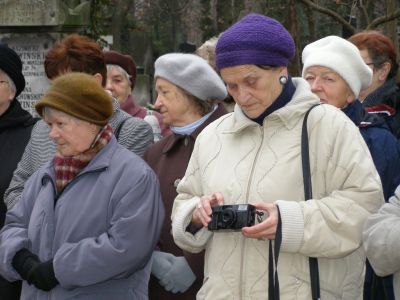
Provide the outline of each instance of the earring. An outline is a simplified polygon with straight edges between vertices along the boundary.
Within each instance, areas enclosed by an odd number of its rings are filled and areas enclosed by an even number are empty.
[[[288,78],[285,76],[283,75],[279,77],[279,81],[281,85],[285,85],[288,81]]]

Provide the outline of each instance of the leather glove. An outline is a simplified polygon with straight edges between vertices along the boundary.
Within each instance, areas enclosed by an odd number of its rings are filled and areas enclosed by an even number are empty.
[[[53,258],[45,262],[37,263],[31,270],[28,275],[27,281],[32,284],[37,288],[45,291],[49,291],[53,289],[59,283],[55,276],[53,264]]]
[[[186,260],[185,257],[177,257],[170,254],[174,257],[168,257],[172,265],[169,271],[161,278],[160,283],[166,290],[175,293],[179,292],[183,293],[192,285],[196,278],[195,274],[194,274]]]
[[[151,273],[160,280],[170,269],[172,265],[171,261],[174,256],[172,254],[165,252],[158,251],[154,251],[152,255],[152,264]]]
[[[26,280],[28,279],[28,275],[32,269],[34,267],[40,262],[39,257],[34,254],[27,249],[23,248],[17,252],[13,258],[12,263],[13,268],[18,272],[22,279]]]

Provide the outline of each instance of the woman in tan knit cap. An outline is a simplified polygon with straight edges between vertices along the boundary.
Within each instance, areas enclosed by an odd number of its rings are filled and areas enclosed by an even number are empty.
[[[36,105],[36,109],[51,129],[49,135],[57,145],[57,152],[53,160],[46,164],[27,181],[21,200],[8,212],[5,226],[0,236],[3,242],[0,246],[0,273],[9,280],[23,279],[23,285],[21,299],[49,299],[69,299],[83,297],[87,299],[147,299],[147,288],[150,272],[150,257],[159,237],[164,215],[158,183],[155,175],[142,159],[117,143],[108,120],[112,114],[112,100],[92,76],[82,73],[70,73],[56,78],[48,92]]]

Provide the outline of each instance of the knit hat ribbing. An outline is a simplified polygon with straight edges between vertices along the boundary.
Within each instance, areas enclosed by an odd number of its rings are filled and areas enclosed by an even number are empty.
[[[277,21],[263,15],[251,13],[227,29],[220,37],[216,46],[216,64],[218,69],[248,64],[270,66],[287,66],[290,60],[294,57],[295,51],[295,47],[293,39],[289,32]]]
[[[84,73],[78,73],[72,72],[58,77],[53,81],[49,89],[40,101],[36,104],[35,108],[39,115],[42,116],[43,108],[47,106],[63,112],[82,120],[102,126],[104,126],[113,113],[112,101],[111,97],[92,76]]]
[[[119,53],[120,52],[109,50],[111,51],[103,51],[103,52],[105,59],[105,63],[108,64],[117,65],[124,69],[128,74],[130,77],[131,85],[131,89],[135,88],[134,87],[137,74],[136,68],[136,64],[132,56]]]
[[[305,47],[302,54],[303,67],[302,74],[303,78],[307,68],[314,66],[320,66],[328,68],[339,74],[346,82],[354,94],[356,98],[358,98],[360,91],[366,88],[371,84],[372,76],[372,70],[365,63],[362,58],[358,48],[350,42],[338,36],[329,36],[311,43]]]
[[[22,68],[23,64],[20,58],[16,52],[4,44],[0,44],[0,69],[4,71],[12,80],[16,88],[16,93],[15,98],[24,90],[25,86],[25,79],[22,73]]]
[[[214,70],[205,60],[194,54],[171,53],[160,56],[155,63],[155,71],[154,78],[161,77],[178,86],[201,100],[224,100],[227,96],[227,91],[225,85],[220,77]]]

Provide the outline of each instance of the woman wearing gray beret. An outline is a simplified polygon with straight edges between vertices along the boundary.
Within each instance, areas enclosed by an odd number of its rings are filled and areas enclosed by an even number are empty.
[[[206,126],[226,113],[224,106],[220,102],[228,95],[224,83],[213,69],[204,59],[192,54],[171,53],[159,57],[155,63],[155,88],[158,95],[154,107],[161,112],[165,124],[169,125],[173,134],[152,145],[145,153],[144,158],[157,174],[160,181],[162,196],[167,216],[171,214],[173,201],[177,194],[176,188],[186,170],[197,136]],[[159,243],[159,251],[154,251],[152,273],[149,288],[149,299],[182,299],[193,300],[203,281],[203,253],[197,254],[191,254],[178,248],[173,241],[171,234],[171,221],[166,217]]]

